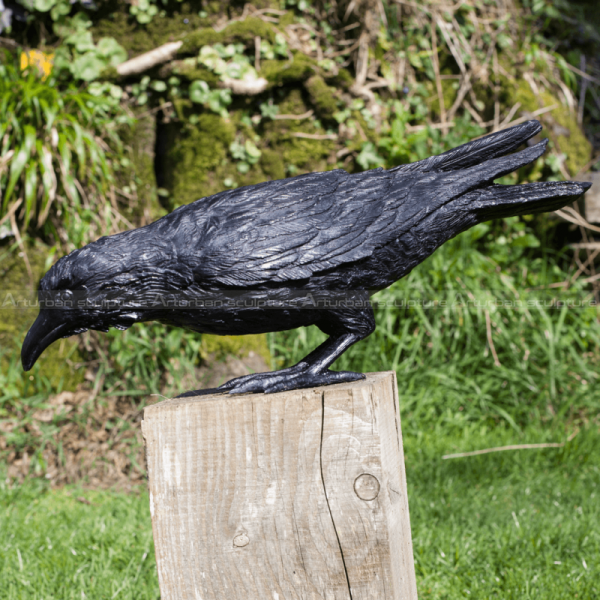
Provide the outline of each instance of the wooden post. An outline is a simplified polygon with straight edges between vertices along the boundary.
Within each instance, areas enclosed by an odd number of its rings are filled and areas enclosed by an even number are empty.
[[[274,394],[216,395],[168,400],[145,408],[142,429],[146,444],[152,519],[161,596],[163,600],[417,600],[395,372],[370,373],[364,381]]]

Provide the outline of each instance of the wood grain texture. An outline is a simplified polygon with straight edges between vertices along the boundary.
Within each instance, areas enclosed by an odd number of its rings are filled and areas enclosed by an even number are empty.
[[[395,372],[369,374],[366,380],[306,390],[239,396],[218,395],[170,400],[146,408],[142,428],[146,443],[152,520],[162,600],[413,600],[417,599]]]

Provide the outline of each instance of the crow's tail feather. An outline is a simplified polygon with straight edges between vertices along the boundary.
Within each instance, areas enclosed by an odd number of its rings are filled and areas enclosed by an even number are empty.
[[[504,156],[517,150],[520,146],[540,132],[542,128],[541,124],[535,120],[531,120],[524,123],[483,137],[455,148],[437,156],[433,156],[418,162],[395,167],[389,171],[410,172],[451,171],[471,167],[495,158]]]
[[[558,210],[564,206],[577,200],[592,184],[585,182],[564,181],[560,182],[545,182],[517,185],[491,185],[479,190],[474,190],[461,197],[460,202],[462,207],[476,214],[479,222],[486,221],[491,219]]]

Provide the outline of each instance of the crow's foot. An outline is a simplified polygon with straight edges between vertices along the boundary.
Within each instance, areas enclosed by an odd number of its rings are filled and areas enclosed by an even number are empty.
[[[260,392],[273,393],[295,389],[316,387],[338,383],[355,381],[366,378],[364,374],[346,371],[337,372],[328,370],[318,371],[306,364],[301,363],[292,367],[278,371],[253,374],[235,378],[220,386],[219,390],[227,391],[231,394]]]

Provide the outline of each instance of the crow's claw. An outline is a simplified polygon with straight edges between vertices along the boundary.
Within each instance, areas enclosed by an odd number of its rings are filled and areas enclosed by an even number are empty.
[[[227,391],[231,394],[250,393],[272,393],[301,388],[309,388],[338,383],[355,381],[366,378],[364,374],[346,371],[337,372],[328,370],[317,372],[306,365],[303,369],[296,366],[279,371],[247,375],[233,379],[219,387],[219,390]]]

